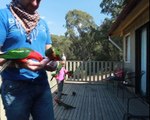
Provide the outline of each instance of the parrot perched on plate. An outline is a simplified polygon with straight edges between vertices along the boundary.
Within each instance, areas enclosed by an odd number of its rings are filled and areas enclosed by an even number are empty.
[[[16,60],[18,62],[25,62],[29,59],[34,59],[38,61],[41,61],[43,58],[41,54],[29,48],[18,48],[16,49],[8,50],[8,51],[0,53],[0,58],[3,58],[7,60]]]

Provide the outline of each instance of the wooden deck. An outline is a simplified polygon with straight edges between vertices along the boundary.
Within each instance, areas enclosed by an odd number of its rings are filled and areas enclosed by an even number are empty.
[[[107,87],[106,83],[101,82],[100,84],[79,83],[65,83],[64,88],[64,93],[68,94],[67,96],[63,96],[62,98],[64,102],[71,105],[77,107],[74,109],[65,110],[63,106],[59,106],[53,101],[55,116],[56,120],[123,120],[123,116],[126,112],[127,104],[127,98],[132,96],[131,94],[126,92],[124,102],[122,98],[122,93],[120,89],[119,93],[117,97],[116,89],[111,84]],[[134,103],[131,107],[134,114],[141,114],[141,115],[145,114],[149,114],[149,107],[147,104],[146,106],[140,103],[142,102],[138,101],[135,101]],[[51,89],[53,97],[54,99],[56,95],[55,92],[57,88],[58,87],[54,85],[55,83],[53,82],[49,84],[54,87],[51,87]],[[0,114],[1,114],[1,118],[0,120],[6,120],[5,115],[4,117],[4,112],[1,111]],[[75,96],[72,95],[72,92],[76,92]],[[137,119],[131,119],[133,120],[137,120]],[[143,119],[139,119],[138,120],[142,120]],[[33,118],[29,119],[32,120],[32,119]],[[150,119],[145,119],[148,120]]]
[[[127,100],[127,96],[129,97],[133,96],[131,94],[127,93],[125,94],[125,98],[123,102],[122,96],[122,92],[120,91],[118,96],[117,97],[116,89],[113,89],[112,86],[107,87],[105,83],[103,84],[96,84],[80,83],[76,84],[70,83],[66,83],[64,86],[64,93],[65,93],[69,94],[67,96],[63,96],[63,101],[68,104],[72,105],[76,107],[75,109],[67,110],[62,106],[58,106],[54,101],[54,108],[55,116],[56,120],[121,120],[123,119],[123,115],[126,113],[126,109],[127,105],[126,106]],[[149,114],[149,108],[147,105],[146,107],[141,104],[140,102],[135,102],[137,103],[132,106],[133,107],[132,111],[136,114]],[[54,93],[55,89],[54,87],[52,90],[53,94],[53,98],[55,98],[56,94]],[[72,96],[72,91],[76,92],[76,96]],[[135,120],[137,119],[133,119],[131,120]]]

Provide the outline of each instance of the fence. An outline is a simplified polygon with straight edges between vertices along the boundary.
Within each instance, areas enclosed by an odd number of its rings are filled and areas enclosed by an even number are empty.
[[[66,81],[84,82],[99,82],[103,80],[107,77],[113,74],[114,68],[115,66],[119,64],[119,65],[123,66],[122,62],[116,61],[67,61],[66,65],[66,69],[69,71],[73,71],[74,72],[73,77],[66,77]]]

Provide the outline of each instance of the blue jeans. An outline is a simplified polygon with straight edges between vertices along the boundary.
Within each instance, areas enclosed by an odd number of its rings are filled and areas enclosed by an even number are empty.
[[[32,82],[16,81],[4,80],[2,84],[2,98],[4,106],[6,113],[7,120],[29,120],[30,115],[32,115],[33,120],[54,120],[53,106],[52,102],[52,98],[50,88],[48,82],[44,83],[45,84],[40,84]]]

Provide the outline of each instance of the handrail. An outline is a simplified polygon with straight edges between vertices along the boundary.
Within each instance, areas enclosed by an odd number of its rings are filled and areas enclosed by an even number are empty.
[[[67,61],[66,64],[66,69],[70,71],[73,71],[74,73],[73,77],[66,77],[66,80],[69,81],[88,82],[98,82],[102,81],[106,78],[112,75],[116,65],[118,64],[123,67],[123,62],[117,61]]]

